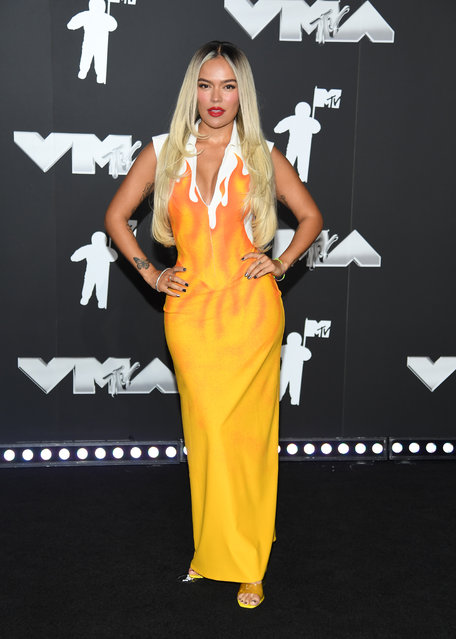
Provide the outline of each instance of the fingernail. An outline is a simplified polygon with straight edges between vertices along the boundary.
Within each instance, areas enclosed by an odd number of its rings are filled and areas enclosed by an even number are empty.
[[[186,292],[186,289],[182,289],[182,292]]]
[[[185,286],[189,287],[188,286],[190,285],[186,282],[185,281]]]
[[[254,279],[257,279],[257,276],[255,274]]]
[[[245,258],[243,257],[242,256],[241,261],[244,261]]]
[[[186,271],[187,270],[184,266],[183,269],[183,271]]]
[[[245,272],[245,277],[248,278],[248,274],[246,273]]]

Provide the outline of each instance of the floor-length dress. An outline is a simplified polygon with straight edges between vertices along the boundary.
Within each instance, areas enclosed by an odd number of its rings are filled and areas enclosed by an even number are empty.
[[[223,581],[252,582],[263,578],[275,533],[278,462],[279,372],[284,316],[280,292],[272,274],[249,280],[244,276],[250,260],[240,261],[243,255],[254,250],[249,222],[242,214],[243,201],[249,187],[249,176],[244,166],[235,122],[232,135],[219,170],[212,202],[206,204],[200,195],[196,181],[196,157],[186,158],[185,172],[175,184],[169,202],[169,215],[178,253],[177,265],[186,267],[186,274],[180,274],[189,284],[188,290],[177,298],[168,296],[164,305],[166,339],[173,360],[180,397],[185,444],[188,452],[195,554],[191,563],[192,568],[205,577]],[[154,138],[154,147],[158,156],[166,135]],[[190,136],[188,150],[195,152],[195,137]]]

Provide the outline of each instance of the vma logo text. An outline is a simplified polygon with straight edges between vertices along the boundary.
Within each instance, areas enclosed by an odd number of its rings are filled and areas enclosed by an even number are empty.
[[[325,0],[317,0],[311,5],[304,0],[259,0],[254,4],[249,0],[225,0],[224,7],[247,33],[253,39],[280,13],[280,41],[302,41],[302,31],[309,35],[315,32],[315,41],[321,44],[328,42],[339,42],[358,43],[365,35],[374,43],[394,43],[394,31],[370,2],[364,2],[354,14],[349,15],[350,9],[348,5],[342,8],[339,1]]]
[[[101,388],[106,387],[111,396],[123,394],[149,394],[156,388],[162,393],[178,393],[175,377],[171,371],[159,358],[155,358],[139,373],[135,377],[131,376],[141,365],[136,361],[132,366],[130,358],[108,358],[102,363],[93,357],[83,358],[52,358],[47,364],[40,358],[18,358],[18,368],[30,378],[44,393],[49,394],[68,374],[73,373],[73,394],[96,394],[96,385]]]
[[[407,358],[407,366],[430,391],[432,392],[446,380],[451,375],[456,371],[456,357],[440,357],[434,362],[428,357],[417,357],[411,356]]]
[[[45,139],[38,132],[14,131],[14,141],[24,152],[44,173],[54,166],[70,149],[72,153],[72,174],[95,174],[96,165],[102,168],[109,164],[109,173],[114,179],[121,175],[126,175],[134,160],[133,155],[141,146],[143,142],[139,141],[132,144],[132,135],[108,135],[104,140],[100,140],[95,134],[67,133],[50,133]]]
[[[280,394],[280,401],[284,396],[287,389],[289,389],[290,401],[291,405],[299,405],[301,389],[303,369],[304,362],[310,360],[312,353],[306,345],[306,338],[330,338],[331,321],[318,321],[305,319],[304,330],[303,336],[296,332],[289,333],[287,337],[287,343],[282,346],[281,353]]]
[[[331,251],[329,251],[333,244],[339,240],[338,235],[330,235],[330,230],[323,230],[311,246],[299,259],[306,257],[306,265],[311,271],[316,267],[346,267],[353,262],[362,267],[381,267],[381,257],[375,250],[361,235],[357,230],[353,230],[350,234]],[[294,234],[292,229],[279,229],[275,236],[273,250],[273,258],[281,255],[290,243]]]

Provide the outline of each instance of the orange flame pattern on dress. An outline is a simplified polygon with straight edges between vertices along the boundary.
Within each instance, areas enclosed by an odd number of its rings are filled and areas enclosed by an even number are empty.
[[[271,274],[249,281],[244,275],[251,260],[241,261],[242,256],[256,250],[246,233],[242,211],[249,184],[249,176],[243,173],[243,160],[237,155],[237,167],[219,184],[222,196],[228,188],[227,206],[217,206],[215,227],[210,229],[208,208],[199,195],[197,203],[190,200],[191,171],[188,163],[186,172],[175,184],[169,202],[169,214],[178,253],[177,265],[186,267],[186,274],[179,274],[189,282],[188,290],[178,298],[167,296],[164,309],[166,338],[173,359],[180,396],[185,443],[188,451],[195,550],[192,567],[207,578],[240,582],[253,582],[263,578],[274,535],[278,458],[279,365],[284,321],[280,292]]]

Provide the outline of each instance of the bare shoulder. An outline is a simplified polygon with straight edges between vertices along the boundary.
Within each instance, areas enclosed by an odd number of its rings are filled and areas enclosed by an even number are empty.
[[[133,165],[134,166],[138,163],[138,167],[152,169],[155,171],[157,160],[157,155],[152,141],[147,144],[139,154],[136,159]]]
[[[149,142],[143,149],[136,158],[129,171],[127,176],[124,181],[127,186],[131,184],[136,190],[146,183],[154,183],[157,162],[157,158],[153,143]]]
[[[135,159],[128,173],[122,182],[114,197],[108,210],[108,214],[112,210],[119,210],[128,212],[128,216],[147,196],[151,194],[154,188],[157,159],[153,144],[151,141],[144,148]]]

